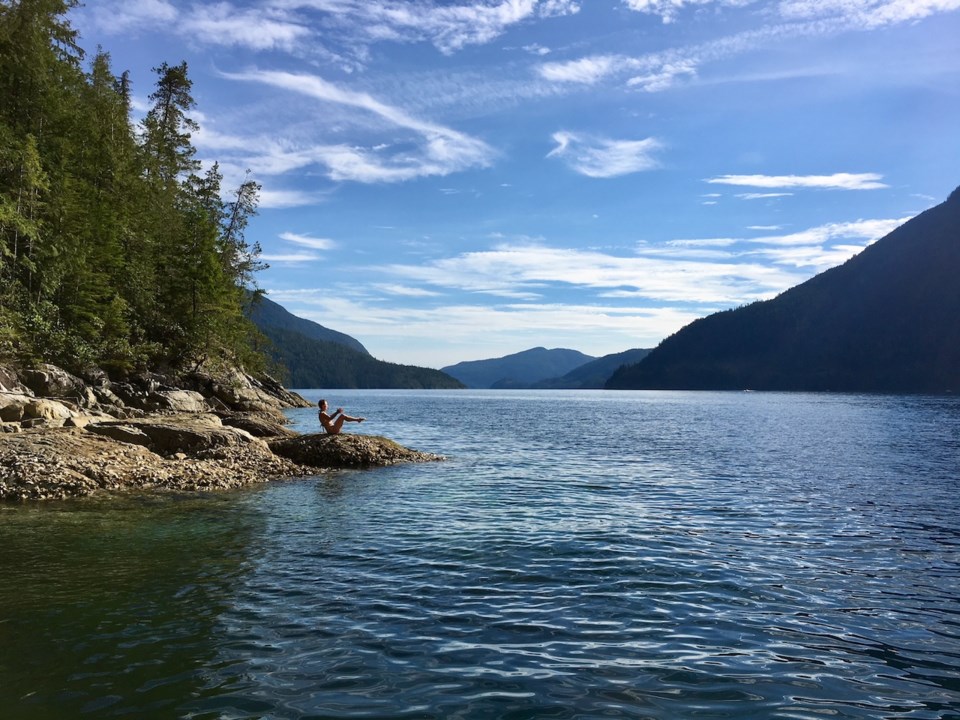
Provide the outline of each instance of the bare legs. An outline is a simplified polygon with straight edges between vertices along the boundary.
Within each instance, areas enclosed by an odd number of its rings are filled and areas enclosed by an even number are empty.
[[[355,422],[360,423],[366,419],[362,417],[355,417],[347,415],[339,408],[332,421],[323,425],[324,429],[327,434],[335,435],[340,433],[343,425],[346,422]]]

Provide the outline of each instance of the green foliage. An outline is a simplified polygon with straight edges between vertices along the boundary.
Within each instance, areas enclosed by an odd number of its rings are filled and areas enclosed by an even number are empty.
[[[99,49],[84,72],[83,52],[65,16],[77,0],[0,0],[0,213],[0,356],[30,361],[52,361],[77,369],[94,363],[121,373],[155,364],[178,368],[239,363],[254,371],[264,366],[255,328],[244,314],[245,302],[255,288],[254,275],[262,266],[257,243],[249,244],[244,235],[249,220],[256,212],[260,186],[247,178],[226,203],[221,197],[222,177],[216,164],[202,176],[190,135],[199,127],[189,116],[195,105],[186,63],[157,65],[152,104],[138,131],[130,121],[130,89],[126,74],[114,75],[109,54]]]

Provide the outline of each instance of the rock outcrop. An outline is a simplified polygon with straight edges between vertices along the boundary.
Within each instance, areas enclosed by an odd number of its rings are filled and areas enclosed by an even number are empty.
[[[189,491],[231,488],[277,478],[307,475],[339,468],[356,468],[443,459],[405,448],[386,438],[357,435],[300,435],[285,427],[284,407],[310,407],[311,403],[271,379],[256,379],[238,371],[220,379],[198,374],[174,380],[160,375],[143,375],[113,383],[102,372],[90,371],[82,379],[50,365],[27,370],[0,367],[0,500],[13,501],[53,499],[82,496],[101,491],[156,489]]]
[[[442,460],[441,456],[420,452],[406,448],[389,439],[377,436],[347,434],[331,435],[321,433],[271,440],[268,445],[275,454],[303,465],[318,467],[356,468],[389,465],[412,462],[426,462]]]
[[[12,501],[60,499],[88,495],[96,492],[144,489],[161,489],[183,491],[226,489],[282,477],[301,475],[311,471],[273,454],[263,441],[240,444],[206,446],[190,455],[180,451],[164,457],[151,450],[149,443],[129,442],[130,437],[122,435],[110,436],[75,428],[56,428],[47,430],[30,430],[0,439],[0,499]]]

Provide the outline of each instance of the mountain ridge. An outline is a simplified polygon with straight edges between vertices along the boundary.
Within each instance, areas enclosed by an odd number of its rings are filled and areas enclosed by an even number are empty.
[[[772,299],[700,318],[664,340],[641,362],[618,370],[606,384],[610,389],[733,389],[872,392],[960,392],[960,201],[960,187],[942,203],[917,215],[844,263],[819,274]]]
[[[278,304],[265,298],[261,298],[249,317],[270,343],[264,351],[286,371],[285,381],[292,387],[307,388],[368,389],[455,389],[464,387],[460,382],[438,370],[392,363],[374,358],[359,341],[348,335],[294,315]]]
[[[540,346],[501,357],[482,360],[466,361],[440,368],[444,372],[472,388],[515,387],[527,387],[538,381],[560,376],[596,358],[574,350],[563,348],[547,349]]]
[[[368,355],[370,354],[360,341],[347,334],[326,327],[315,322],[295,315],[279,304],[265,296],[260,296],[253,304],[249,313],[250,319],[259,327],[267,326],[294,331],[313,340],[338,343]]]

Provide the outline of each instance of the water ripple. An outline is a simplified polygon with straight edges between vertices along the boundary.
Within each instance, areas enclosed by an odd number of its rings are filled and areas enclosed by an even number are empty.
[[[960,461],[960,403],[952,399],[760,394],[602,393],[429,394],[389,393],[355,393],[344,402],[369,417],[394,417],[399,442],[452,456],[448,463],[310,478],[207,498],[2,513],[0,557],[19,591],[0,594],[0,630],[7,654],[0,659],[0,701],[24,719],[61,716],[235,718],[960,718],[960,506],[955,480]],[[476,433],[476,428],[501,428],[505,407],[525,420],[512,432]],[[595,417],[589,436],[567,418]]]

